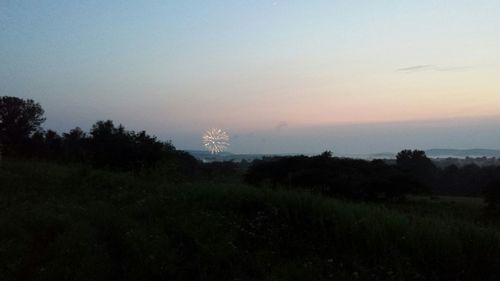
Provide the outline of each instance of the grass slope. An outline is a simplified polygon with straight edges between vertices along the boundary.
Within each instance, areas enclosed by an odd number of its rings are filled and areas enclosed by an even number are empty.
[[[0,280],[362,280],[500,280],[500,234],[496,227],[486,227],[461,214],[441,216],[435,207],[436,216],[419,208],[418,203],[408,207],[387,208],[381,205],[346,202],[301,192],[261,190],[239,184],[171,184],[151,178],[139,178],[126,174],[98,171],[78,166],[64,166],[48,163],[3,161],[0,172]],[[429,205],[422,203],[422,209]]]

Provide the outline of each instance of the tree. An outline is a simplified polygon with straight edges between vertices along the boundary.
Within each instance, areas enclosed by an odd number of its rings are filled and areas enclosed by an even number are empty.
[[[49,158],[59,158],[61,154],[62,144],[62,139],[60,135],[56,132],[52,130],[48,130],[45,134],[45,144],[47,148]]]
[[[99,167],[123,167],[128,165],[128,161],[126,161],[128,157],[127,153],[131,150],[131,143],[124,127],[120,124],[117,128],[110,119],[106,121],[99,121],[94,124],[90,132],[91,137],[90,140],[90,144],[91,156],[93,164]]]
[[[65,160],[70,160],[79,161],[81,162],[85,160],[86,150],[88,149],[87,145],[88,141],[87,137],[84,131],[81,128],[77,127],[73,129],[68,133],[63,133],[63,142],[62,146]]]
[[[435,169],[435,165],[433,164],[432,160],[427,157],[424,151],[416,150],[403,150],[397,154],[396,158],[397,162],[397,165],[406,170],[415,171],[421,171],[426,172],[430,169]]]
[[[282,187],[304,189],[321,193],[330,196],[338,196],[359,199],[399,199],[410,193],[420,193],[424,188],[408,173],[403,172],[400,168],[387,164],[380,160],[369,162],[364,160],[330,157],[329,152],[316,156],[299,156],[277,157],[258,160],[254,160],[246,172],[243,180],[247,183],[258,186]]]
[[[173,146],[165,144],[159,141],[155,137],[147,135],[145,131],[137,132],[127,130],[120,124],[117,128],[110,119],[107,121],[99,121],[93,125],[88,142],[89,150],[92,162],[95,166],[131,170],[138,172],[142,170],[149,170],[155,167],[156,163],[163,159],[172,150],[176,150]]]
[[[0,142],[2,145],[3,152],[8,155],[22,152],[22,148],[33,134],[41,129],[40,126],[45,120],[44,116],[44,111],[40,105],[40,104],[30,99],[25,100],[16,97],[2,96],[0,99]]]
[[[432,160],[427,157],[424,151],[418,150],[403,150],[396,155],[397,164],[402,170],[408,172],[414,176],[418,180],[422,183],[429,186],[434,179],[437,169]]]
[[[324,151],[320,156],[325,158],[329,158],[333,157],[333,155],[332,151],[326,150],[328,151]]]

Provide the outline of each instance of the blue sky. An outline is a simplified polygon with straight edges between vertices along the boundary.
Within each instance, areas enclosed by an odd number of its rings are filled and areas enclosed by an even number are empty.
[[[500,94],[497,80],[500,74],[500,1],[380,1],[59,1],[4,1],[0,2],[0,90],[2,94],[36,99],[45,108],[47,117],[45,127],[63,131],[78,125],[85,129],[98,119],[111,119],[132,129],[145,129],[165,140],[171,139],[178,148],[201,149],[200,136],[208,127],[222,127],[233,137],[231,151],[250,153],[314,152],[330,149],[344,153],[363,153],[377,151],[393,151],[407,147],[500,148]]]

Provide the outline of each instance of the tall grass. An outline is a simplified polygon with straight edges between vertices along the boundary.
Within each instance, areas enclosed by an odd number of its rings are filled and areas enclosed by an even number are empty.
[[[487,227],[458,212],[455,217],[448,207],[446,216],[439,215],[439,208],[434,208],[435,216],[415,205],[410,208],[395,208],[372,204],[343,201],[303,192],[265,190],[237,184],[219,184],[207,183],[173,184],[155,177],[141,178],[123,173],[112,173],[79,166],[63,166],[50,163],[6,161],[0,169],[0,280],[302,280],[500,280],[500,234],[496,227]],[[421,204],[421,208],[428,208],[427,204]]]

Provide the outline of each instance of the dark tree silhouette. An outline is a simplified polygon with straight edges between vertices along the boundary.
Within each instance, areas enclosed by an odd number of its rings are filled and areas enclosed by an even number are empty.
[[[403,150],[397,154],[396,159],[397,164],[402,170],[407,172],[414,176],[415,178],[423,184],[429,186],[435,179],[437,169],[435,165],[432,160],[427,157],[424,151],[418,150]]]
[[[30,99],[25,100],[16,97],[2,96],[0,99],[0,144],[2,144],[2,152],[7,155],[19,153],[23,152],[23,148],[33,134],[41,129],[40,126],[45,120],[44,116],[44,111],[40,105],[40,104]]]
[[[61,155],[62,145],[62,137],[56,132],[52,130],[48,130],[45,134],[45,141],[48,151],[50,159],[51,158],[57,158]]]
[[[320,155],[311,157],[303,156],[277,157],[259,160],[255,160],[246,172],[244,179],[247,183],[258,186],[263,186],[305,189],[319,192],[325,195],[364,199],[391,199],[400,198],[409,193],[419,193],[426,190],[408,174],[401,171],[398,167],[387,165],[381,160],[369,162],[370,161],[331,157],[331,153],[325,152]]]
[[[126,154],[131,148],[125,128],[121,125],[116,128],[111,120],[99,121],[94,124],[90,132],[91,137],[90,142],[91,157],[94,164],[99,167],[118,167],[126,164]]]
[[[82,162],[86,159],[86,152],[88,148],[88,140],[85,132],[81,128],[77,127],[67,133],[63,133],[63,145],[62,143],[63,156],[65,159]]]
[[[396,157],[397,163],[399,166],[405,169],[409,169],[412,170],[417,168],[426,167],[433,165],[432,161],[427,157],[424,151],[418,150],[402,150],[402,151],[398,153]]]
[[[155,166],[157,162],[166,158],[166,154],[170,153],[175,149],[172,145],[163,143],[159,141],[154,137],[147,135],[145,131],[138,132],[128,131],[120,124],[117,128],[110,119],[107,121],[99,121],[94,124],[90,132],[90,137],[88,140],[88,148],[92,164],[98,167],[105,167],[132,170],[136,172],[140,171],[144,169],[149,170]]]

